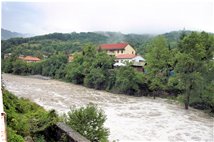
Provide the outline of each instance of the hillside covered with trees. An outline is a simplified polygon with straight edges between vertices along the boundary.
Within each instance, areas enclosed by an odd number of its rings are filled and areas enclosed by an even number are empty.
[[[80,33],[62,34],[58,33],[30,38],[19,38],[2,41],[2,54],[11,53],[14,55],[2,61],[2,71],[21,75],[38,74],[58,79],[62,79],[70,82],[83,85],[92,88],[106,90],[112,92],[136,96],[156,96],[173,98],[184,103],[187,110],[189,105],[199,109],[204,109],[214,113],[214,78],[213,74],[214,70],[214,38],[213,34],[209,34],[204,32],[181,32],[173,36],[168,33],[160,36],[136,35],[131,34],[122,36],[121,33]],[[100,43],[116,42],[115,37],[118,41],[124,41],[128,42],[136,48],[139,53],[144,55],[146,60],[145,72],[138,72],[130,66],[115,68],[113,67],[114,57],[109,56],[104,52],[99,52],[95,49]],[[36,63],[27,63],[21,60],[17,60],[17,56],[21,54],[24,55],[33,55],[44,59]],[[68,64],[67,55],[74,52],[74,60]],[[43,58],[44,54],[48,58]]]
[[[2,56],[7,53],[12,53],[16,55],[22,54],[23,55],[31,55],[36,56],[41,58],[44,56],[42,55],[49,56],[54,54],[57,52],[63,52],[68,54],[73,53],[77,51],[81,51],[84,44],[89,43],[90,43],[97,46],[100,44],[107,43],[111,43],[126,42],[133,46],[137,51],[138,54],[144,55],[146,51],[146,47],[155,36],[146,34],[142,35],[136,34],[125,34],[114,32],[93,32],[83,33],[85,32],[77,33],[73,32],[68,34],[56,33],[39,36],[37,36],[29,38],[12,38],[7,40],[3,40],[1,41],[2,47]],[[164,34],[163,35],[168,41],[171,47],[172,47],[176,46],[176,42],[178,41],[181,34],[181,30],[176,32],[172,32]],[[184,32],[189,34],[191,32],[189,31],[184,31]]]

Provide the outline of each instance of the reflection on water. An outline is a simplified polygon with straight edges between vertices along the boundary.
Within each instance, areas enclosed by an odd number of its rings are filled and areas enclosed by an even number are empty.
[[[96,104],[102,108],[107,116],[107,120],[105,124],[110,130],[110,140],[127,141],[198,141],[213,141],[214,126],[213,122],[213,118],[195,109],[185,110],[179,105],[167,103],[165,99],[158,98],[155,100],[143,97],[132,97],[124,95],[117,95],[102,91],[99,91],[72,84],[53,80],[45,80],[40,78],[17,76],[7,74],[3,74],[3,80],[8,90],[18,96],[28,98],[44,107],[46,109],[54,109],[61,113],[67,112],[71,106],[77,106],[79,107],[87,104],[90,102]]]

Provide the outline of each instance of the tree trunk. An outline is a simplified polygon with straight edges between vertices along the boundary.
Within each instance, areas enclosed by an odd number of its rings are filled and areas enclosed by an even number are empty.
[[[156,95],[156,91],[154,91],[153,94],[153,99],[155,99]]]
[[[153,99],[155,99],[155,93],[153,96]]]
[[[188,110],[189,102],[190,96],[190,92],[188,91],[186,95],[185,104],[185,109]]]
[[[185,109],[188,110],[188,107],[189,105],[186,101],[185,103]]]

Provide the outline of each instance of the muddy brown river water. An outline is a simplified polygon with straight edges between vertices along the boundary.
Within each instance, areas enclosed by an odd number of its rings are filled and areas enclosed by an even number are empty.
[[[92,102],[102,108],[107,116],[107,120],[105,125],[110,131],[109,141],[113,141],[114,140],[122,142],[160,141],[210,141],[214,142],[214,119],[201,111],[191,108],[188,110],[184,110],[182,106],[174,103],[170,103],[165,99],[158,98],[154,100],[152,98],[140,97],[133,97],[125,95],[119,95],[87,88],[82,86],[76,85],[55,80],[47,80],[30,76],[18,76],[7,74],[3,74],[2,77],[6,88],[17,96],[27,98],[33,101],[47,109],[55,109],[60,114],[69,111],[71,106],[82,106]]]

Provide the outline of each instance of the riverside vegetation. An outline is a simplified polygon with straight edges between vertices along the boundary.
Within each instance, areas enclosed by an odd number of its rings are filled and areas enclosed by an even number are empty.
[[[85,107],[78,109],[72,109],[68,114],[61,117],[56,114],[55,110],[46,111],[40,106],[34,103],[29,100],[21,98],[18,98],[6,90],[2,89],[3,93],[3,97],[4,109],[7,115],[7,134],[9,142],[23,142],[27,140],[38,142],[42,142],[49,141],[54,142],[55,140],[45,134],[46,129],[52,126],[58,122],[62,121],[70,126],[75,130],[87,138],[91,141],[98,142],[98,141],[107,142],[109,133],[107,129],[103,127],[106,117],[103,112],[94,105],[90,104]],[[62,141],[67,141],[64,139],[62,135]]]
[[[184,103],[187,110],[189,105],[199,109],[204,109],[214,113],[214,83],[213,79],[214,63],[213,59],[214,47],[214,35],[203,32],[199,33],[195,32],[188,33],[184,32],[180,34],[180,39],[172,45],[164,36],[156,36],[147,43],[144,48],[147,65],[145,67],[145,73],[135,71],[131,66],[116,68],[113,67],[114,57],[110,57],[104,52],[98,52],[95,48],[98,42],[103,42],[105,38],[104,36],[98,36],[94,33],[74,35],[65,34],[55,34],[45,35],[44,38],[38,37],[27,39],[12,39],[3,41],[3,51],[12,51],[13,55],[9,58],[2,60],[2,72],[11,73],[21,75],[38,74],[68,81],[73,83],[80,84],[92,88],[106,90],[111,92],[120,93],[137,96],[153,96],[168,97],[176,99]],[[17,60],[17,57],[22,50],[22,54],[26,52],[31,55],[35,55],[35,51],[38,52],[41,47],[36,45],[45,42],[45,36],[50,41],[47,43],[55,42],[54,47],[50,47],[45,44],[43,48],[49,48],[53,51],[49,58],[43,60],[37,63],[27,63],[21,60]],[[68,62],[66,54],[68,50],[74,50],[73,46],[69,46],[61,43],[62,41],[71,42],[72,44],[83,39],[83,43],[80,45],[82,49],[74,54],[74,60],[68,64]],[[56,42],[55,41],[61,39],[61,42]],[[89,40],[92,44],[87,44]],[[43,54],[47,52],[39,52]]]
[[[7,90],[3,89],[3,95],[4,111],[6,112],[7,116],[7,131],[8,141],[13,142],[24,142],[25,140],[24,138],[28,136],[29,137],[35,141],[41,142],[44,141],[44,136],[42,132],[48,127],[56,123],[59,119],[54,110],[48,112],[46,111],[41,107],[36,104],[25,99],[19,99],[15,96],[9,92]]]

